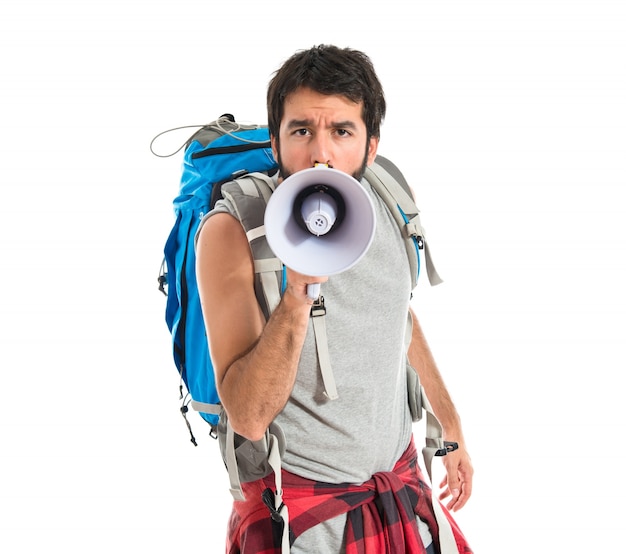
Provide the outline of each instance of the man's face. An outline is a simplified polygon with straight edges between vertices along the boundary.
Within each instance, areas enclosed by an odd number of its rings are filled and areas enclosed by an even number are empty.
[[[333,168],[340,170],[360,180],[366,166],[372,163],[377,152],[378,139],[373,137],[368,140],[366,127],[362,117],[362,103],[355,103],[343,96],[335,95],[324,95],[307,88],[300,88],[285,99],[284,113],[279,130],[279,142],[272,136],[272,149],[280,167],[281,177],[285,178],[298,171],[312,167],[316,164],[326,164]]]

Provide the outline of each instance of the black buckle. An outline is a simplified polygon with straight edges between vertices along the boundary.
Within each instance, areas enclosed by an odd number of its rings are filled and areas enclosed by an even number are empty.
[[[444,441],[444,448],[439,449],[435,452],[434,456],[443,456],[458,449],[458,447],[459,447],[457,442],[452,442]]]
[[[313,303],[311,307],[311,317],[318,317],[326,315],[326,310],[324,302],[324,298],[321,294]]]
[[[273,493],[270,488],[266,488],[262,493],[262,499],[264,503],[269,509],[271,518],[276,522],[279,523],[283,522],[283,518],[279,511],[284,507],[284,503],[277,508],[275,506],[275,498]]]

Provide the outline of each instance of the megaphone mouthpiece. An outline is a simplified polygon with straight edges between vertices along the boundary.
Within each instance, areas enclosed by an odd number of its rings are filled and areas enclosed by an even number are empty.
[[[317,236],[324,235],[330,231],[335,223],[337,218],[337,207],[336,203],[331,196],[322,192],[315,192],[304,199],[301,209],[301,215],[308,230],[313,234]]]
[[[317,236],[326,234],[340,225],[345,215],[345,204],[340,193],[327,185],[317,183],[301,189],[294,199],[293,206],[293,216],[302,229]]]

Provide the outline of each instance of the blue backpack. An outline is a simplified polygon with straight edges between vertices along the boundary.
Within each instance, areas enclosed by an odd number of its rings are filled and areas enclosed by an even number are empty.
[[[221,411],[197,286],[195,267],[195,236],[201,221],[223,195],[237,206],[239,217],[249,239],[255,262],[255,291],[260,306],[267,319],[279,301],[284,283],[284,267],[270,249],[265,238],[263,223],[264,208],[274,186],[270,178],[278,169],[271,150],[268,127],[258,125],[244,125],[237,123],[232,115],[227,114],[201,128],[186,141],[179,195],[173,200],[175,221],[164,248],[164,257],[158,279],[160,289],[167,297],[165,317],[172,338],[173,358],[181,379],[180,387],[181,412],[186,422],[193,445],[197,444],[187,417],[189,404],[211,425],[210,435],[218,439],[220,429],[218,425]],[[420,273],[422,250],[430,283],[434,285],[441,282],[432,262],[417,208],[413,200],[410,188],[399,169],[383,156],[377,156],[374,164],[365,171],[365,178],[388,206],[404,237],[414,288]],[[312,317],[315,331],[321,370],[328,391],[334,391],[334,380],[325,346],[323,305]],[[408,395],[415,420],[420,418],[419,398]],[[419,390],[415,371],[411,370],[409,375],[413,382],[409,388]]]
[[[197,444],[187,418],[188,404],[191,399],[204,404],[219,404],[196,281],[194,240],[197,229],[204,215],[209,212],[219,198],[222,184],[250,172],[262,172],[270,174],[278,169],[271,150],[268,130],[265,126],[237,124],[231,114],[225,114],[215,121],[202,127],[188,139],[185,147],[179,194],[173,201],[175,221],[165,244],[163,261],[158,279],[160,289],[167,297],[165,319],[172,337],[173,357],[181,379],[180,392],[182,402],[181,411],[186,421],[193,445]],[[215,436],[218,414],[200,412],[201,416],[211,425],[211,434]]]

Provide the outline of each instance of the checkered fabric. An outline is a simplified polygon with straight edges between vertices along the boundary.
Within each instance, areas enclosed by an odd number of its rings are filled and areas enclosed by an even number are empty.
[[[328,484],[305,479],[283,471],[283,499],[289,510],[291,544],[304,532],[322,521],[347,513],[346,538],[346,554],[427,554],[419,533],[416,516],[428,524],[433,538],[435,552],[439,553],[438,527],[433,510],[431,489],[425,481],[417,463],[417,453],[412,440],[408,448],[391,472],[379,472],[364,484]],[[280,542],[282,523],[271,518],[269,509],[262,499],[264,490],[274,490],[273,474],[261,480],[243,485],[246,501],[234,503],[229,525],[226,554],[281,554]],[[444,507],[444,511],[451,524],[459,554],[473,554],[454,519]],[[266,499],[274,497],[265,493]]]

